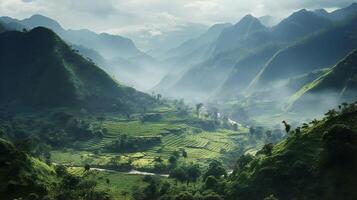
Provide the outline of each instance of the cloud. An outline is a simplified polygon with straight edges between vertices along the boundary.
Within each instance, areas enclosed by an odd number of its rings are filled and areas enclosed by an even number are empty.
[[[132,35],[136,31],[142,35],[153,36],[157,36],[176,29],[186,23],[200,23],[210,25],[215,23],[226,22],[236,23],[241,17],[249,13],[256,16],[271,15],[285,16],[298,9],[305,8],[309,9],[324,8],[334,8],[343,7],[353,2],[349,0],[263,0],[99,0],[25,0],[0,0],[0,14],[18,18],[25,18],[37,13],[48,16],[60,22],[64,27],[73,29],[86,28],[99,32],[106,31]]]

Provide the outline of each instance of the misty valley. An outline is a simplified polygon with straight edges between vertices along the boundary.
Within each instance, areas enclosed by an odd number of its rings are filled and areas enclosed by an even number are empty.
[[[139,36],[132,39],[116,34],[84,29],[66,29],[58,21],[45,15],[35,14],[23,19],[7,16],[0,17],[0,200],[251,200],[353,200],[357,197],[357,2],[331,10],[300,8],[281,18],[270,16],[256,17],[248,13],[235,23],[219,23],[208,26],[192,22],[178,30],[173,30],[165,35],[155,33],[152,40]]]

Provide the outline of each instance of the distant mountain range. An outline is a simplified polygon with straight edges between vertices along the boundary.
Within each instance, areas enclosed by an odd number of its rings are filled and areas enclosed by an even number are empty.
[[[216,39],[212,38],[202,50],[197,58],[194,53],[190,53],[190,60],[195,62],[180,63],[176,68],[185,68],[179,73],[170,73],[154,89],[167,95],[179,98],[188,97],[193,98],[197,101],[216,100],[226,100],[240,96],[259,96],[258,93],[265,89],[273,95],[273,88],[290,90],[288,96],[296,92],[287,85],[294,85],[295,89],[307,83],[310,78],[297,78],[314,71],[329,68],[357,47],[356,39],[357,34],[355,13],[357,13],[357,4],[353,4],[348,7],[336,10],[330,13],[324,10],[309,11],[305,9],[297,11],[273,27],[265,27],[259,19],[249,15],[242,18],[237,24],[221,29]],[[185,49],[194,49],[189,47],[189,40]],[[182,53],[174,55],[179,58]],[[297,81],[296,85],[291,81]],[[267,98],[271,95],[265,95]]]
[[[139,92],[132,88],[119,84],[106,73],[95,65],[94,63],[80,56],[58,36],[50,30],[42,27],[37,27],[28,32],[10,31],[0,33],[0,103],[3,108],[30,108],[34,109],[41,108],[54,108],[63,107],[92,110],[105,110],[129,112],[140,109],[144,105],[152,105],[153,101],[149,95]]]
[[[34,15],[29,18],[21,20],[15,19],[8,17],[0,17],[0,22],[3,22],[8,30],[15,30],[30,29],[41,26],[51,29],[56,33],[64,40],[78,50],[80,54],[91,59],[108,72],[127,84],[134,86],[140,89],[145,90],[156,83],[159,75],[162,77],[162,73],[159,64],[155,59],[139,50],[135,45],[132,40],[121,36],[104,33],[98,34],[92,31],[84,29],[80,30],[66,30],[56,21],[43,15]],[[143,69],[145,70],[136,70],[134,74],[132,68]]]
[[[287,105],[287,109],[299,110],[303,107],[308,107],[314,111],[318,110],[326,109],[326,107],[332,107],[339,103],[355,101],[357,96],[357,50],[355,50],[341,61],[314,80],[310,82],[305,85],[293,95],[290,98]]]

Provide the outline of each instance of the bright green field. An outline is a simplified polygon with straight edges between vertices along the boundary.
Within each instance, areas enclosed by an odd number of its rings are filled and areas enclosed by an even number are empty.
[[[145,187],[146,183],[142,181],[143,177],[142,175],[131,175],[123,173],[118,172],[114,172],[92,171],[88,174],[85,173],[83,167],[68,167],[69,172],[75,175],[83,177],[87,179],[95,179],[98,185],[96,187],[98,190],[107,191],[117,200],[128,199],[126,200],[132,199],[130,195],[133,186]],[[128,192],[127,197],[123,196],[123,192]],[[110,181],[107,184],[107,178]]]

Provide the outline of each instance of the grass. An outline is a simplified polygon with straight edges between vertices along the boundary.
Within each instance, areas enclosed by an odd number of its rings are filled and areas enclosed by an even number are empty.
[[[241,128],[237,131],[224,129],[220,129],[210,132],[202,130],[185,123],[192,116],[178,117],[176,111],[170,108],[164,107],[154,112],[162,114],[162,120],[158,122],[148,122],[142,123],[136,115],[131,119],[124,119],[117,116],[107,116],[101,127],[108,129],[102,138],[95,138],[85,141],[77,142],[73,145],[75,149],[51,151],[53,161],[60,164],[70,164],[74,166],[82,166],[87,163],[96,166],[104,166],[109,164],[113,158],[120,156],[120,163],[126,163],[131,162],[131,166],[136,169],[147,170],[153,169],[155,164],[155,158],[160,157],[165,165],[169,162],[167,161],[174,151],[181,151],[183,148],[188,154],[188,158],[180,158],[178,162],[197,162],[204,164],[211,159],[221,159],[222,153],[232,151],[237,145],[238,141],[241,142],[245,140],[244,134],[249,130],[245,128]],[[132,137],[147,136],[161,136],[161,143],[142,152],[126,153],[108,153],[103,150],[105,146],[112,143],[121,134],[125,134]]]
[[[83,167],[71,167],[67,169],[72,174],[83,177],[87,179],[96,179],[97,183],[96,189],[103,191],[108,191],[112,195],[114,199],[118,200],[127,199],[127,200],[132,199],[131,194],[130,194],[134,186],[144,187],[148,184],[142,181],[143,177],[142,175],[136,175],[128,174],[117,172],[92,171],[89,174],[84,171]],[[125,197],[122,192],[129,192],[125,199]],[[109,180],[109,183],[106,181]]]

